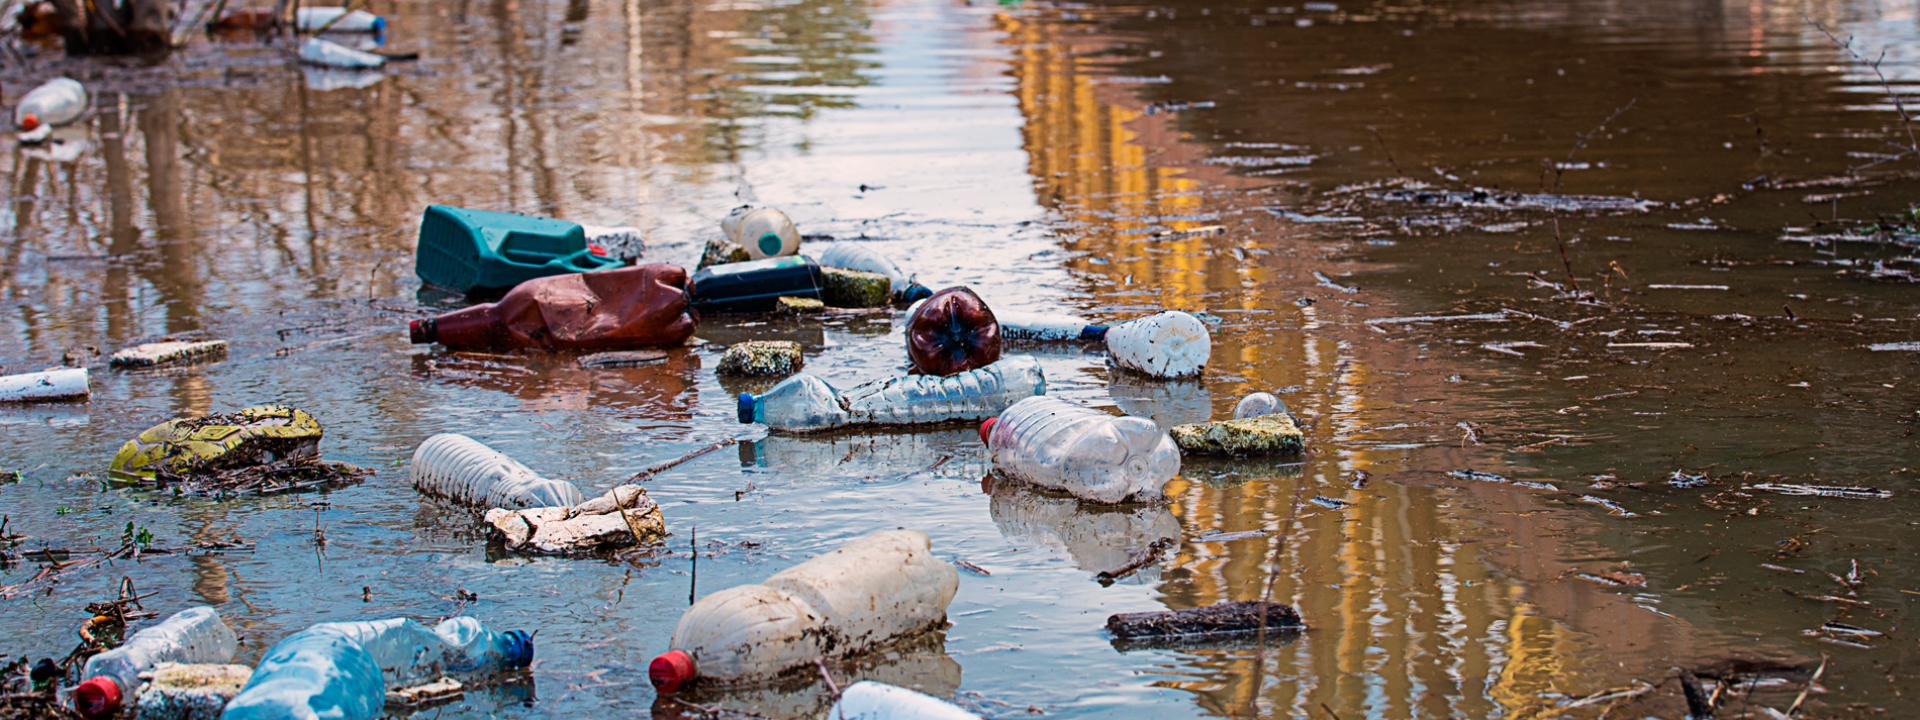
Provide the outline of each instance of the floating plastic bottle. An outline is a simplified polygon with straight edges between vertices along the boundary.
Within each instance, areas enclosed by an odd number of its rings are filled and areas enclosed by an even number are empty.
[[[59,400],[90,399],[88,372],[85,368],[70,368],[14,375],[0,376],[0,402],[30,402]]]
[[[1090,342],[1104,340],[1108,330],[1107,326],[1091,324],[1081,318],[1069,315],[1000,310],[994,313],[999,323],[1002,337],[1006,339],[1037,341],[1083,341]]]
[[[20,139],[27,142],[36,142],[50,137],[52,127],[72,123],[84,113],[89,104],[89,95],[83,84],[68,78],[60,77],[49,80],[30,91],[18,102],[14,114],[15,125],[20,132]]]
[[[842,393],[814,375],[803,373],[792,376],[760,395],[744,393],[739,397],[739,418],[742,423],[761,423],[778,432],[811,432],[864,424],[893,425],[919,424],[990,418],[1020,400],[1045,393],[1045,379],[1038,362],[1027,356],[1017,356],[971,371],[944,378],[921,375],[884,379],[857,386]]]
[[[819,265],[804,256],[790,256],[716,265],[702,268],[695,273],[690,282],[691,300],[701,313],[730,313],[771,312],[777,309],[780,297],[821,299],[825,280]]]
[[[1288,414],[1289,410],[1283,401],[1269,393],[1260,392],[1248,395],[1237,403],[1233,412],[1233,420],[1247,419],[1276,414]]]
[[[641,266],[536,278],[520,283],[496,303],[476,305],[428,319],[413,320],[409,327],[411,342],[418,344],[438,342],[448,347],[574,349],[607,349],[680,344],[692,336],[697,322],[689,313],[686,270],[666,263]]]
[[[73,694],[75,709],[90,720],[115,717],[123,706],[131,704],[139,687],[138,675],[163,662],[192,663],[227,663],[238,648],[236,636],[212,607],[198,606],[176,613],[158,625],[138,631],[120,646],[89,658],[82,671],[82,681]]]
[[[927,298],[933,293],[930,289],[916,282],[914,277],[901,270],[890,258],[871,248],[857,243],[841,242],[828,245],[823,249],[808,252],[820,265],[881,274],[888,277],[893,298],[897,301],[910,302]]]
[[[378,33],[384,31],[387,23],[383,17],[361,10],[350,11],[343,7],[301,7],[297,13],[297,27],[302,32],[317,32],[324,26],[328,32],[341,32],[345,33],[364,32]]]
[[[792,255],[798,252],[801,242],[801,236],[787,215],[775,208],[754,208],[750,206],[742,206],[735,209],[721,221],[722,230],[728,239],[746,250],[751,258],[757,260],[772,257]]]
[[[1172,378],[1196,376],[1203,371],[1210,357],[1211,341],[1208,329],[1197,317],[1181,311],[1168,311],[1151,316],[1117,324],[1107,329],[1106,340],[1111,360],[1119,367],[1157,377]]]
[[[516,460],[464,435],[447,433],[432,436],[418,447],[413,456],[410,473],[414,487],[423,493],[447,498],[465,505],[481,508],[521,509],[539,507],[572,507],[582,503],[583,495],[573,483],[544,478]]]
[[[988,446],[996,470],[1016,479],[1102,503],[1158,499],[1162,487],[1180,471],[1180,451],[1171,438],[1151,420],[1134,417],[1117,417],[1056,398],[1036,397],[1017,402],[995,419],[982,423],[981,436]]]
[[[387,60],[383,56],[354,49],[317,37],[309,37],[302,41],[298,54],[300,61],[316,66],[349,69],[369,69],[382,67]]]
[[[673,632],[669,651],[654,659],[649,666],[650,681],[661,692],[676,692],[698,677],[720,685],[769,679],[822,658],[837,658],[868,651],[890,641],[944,626],[947,608],[957,590],[958,578],[952,564],[931,554],[928,536],[913,530],[893,530],[871,534],[776,574],[759,584],[736,586],[702,598],[684,613]]]
[[[221,720],[283,720],[287,718],[336,718],[342,720],[370,720],[380,715],[387,690],[413,686],[445,676],[463,680],[486,677],[528,666],[534,658],[530,635],[521,631],[494,632],[472,617],[457,617],[430,628],[410,619],[323,623],[293,634],[268,650],[244,689],[226,708]]]
[[[832,720],[981,720],[981,716],[934,697],[908,689],[872,681],[861,681],[846,687],[826,716]]]
[[[996,315],[970,288],[953,287],[939,291],[909,310],[906,331],[907,355],[914,367],[922,372],[938,376],[944,376],[984,367],[999,360],[1002,352],[1002,341]]]

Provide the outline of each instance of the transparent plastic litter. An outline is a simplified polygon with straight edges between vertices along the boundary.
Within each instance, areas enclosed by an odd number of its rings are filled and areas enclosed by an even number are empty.
[[[1233,419],[1247,419],[1276,414],[1285,414],[1290,413],[1285,403],[1274,395],[1263,392],[1257,392],[1246,396],[1236,404],[1233,414]]]
[[[760,422],[779,432],[812,432],[856,425],[904,425],[990,418],[1022,399],[1045,394],[1045,379],[1038,362],[1029,356],[1016,356],[1003,359],[985,367],[942,378],[919,374],[864,383],[842,393],[817,377],[803,372],[788,378],[761,395],[742,394],[739,399],[739,417],[742,423]]]
[[[733,210],[721,223],[723,232],[729,240],[742,247],[753,260],[792,255],[798,252],[801,242],[801,236],[788,216],[776,208],[754,208],[750,206],[743,206]]]
[[[1052,397],[1034,397],[1015,403],[997,418],[983,425],[982,432],[996,470],[1010,477],[1043,487],[1066,492],[1083,499],[1104,503],[1153,500],[1161,497],[1161,488],[1180,471],[1180,451],[1168,434],[1147,418],[1119,417]]]
[[[69,124],[80,118],[89,106],[89,94],[80,82],[64,77],[51,79],[29,91],[16,105],[14,115],[15,128],[22,132],[21,139],[32,142],[51,136],[51,127]]]
[[[446,498],[468,506],[484,509],[498,508],[519,509],[538,507],[570,507],[580,504],[584,498],[578,488],[570,482],[546,479],[512,458],[464,435],[448,433],[432,436],[418,447],[413,456],[410,473],[414,487],[423,493]]]
[[[297,12],[297,21],[298,29],[304,32],[314,32],[325,26],[328,32],[380,32],[385,29],[386,21],[380,16],[358,9],[349,11],[344,7],[302,7]]]
[[[184,663],[227,663],[237,649],[237,637],[212,607],[198,606],[176,613],[158,625],[140,630],[120,646],[92,657],[83,667],[81,684],[74,692],[74,707],[90,720],[116,716],[121,708],[132,704],[140,685],[138,676],[163,662]]]
[[[1001,328],[1001,336],[1005,339],[1039,341],[1097,341],[1105,338],[1108,327],[1089,323],[1083,318],[1062,314],[995,310],[995,317]]]
[[[316,66],[349,69],[368,69],[382,67],[387,60],[382,56],[354,49],[317,37],[310,37],[302,41],[298,54],[302,62]]]
[[[846,687],[825,717],[835,720],[981,720],[981,716],[934,697],[908,689],[872,681],[860,681]]]
[[[228,705],[221,720],[280,720],[286,718],[339,718],[343,720],[370,720],[380,715],[387,690],[416,686],[445,676],[464,681],[482,679],[530,665],[533,654],[530,635],[521,631],[495,632],[470,616],[450,619],[430,628],[407,618],[318,624],[287,637],[267,651],[245,688]]]
[[[948,607],[958,588],[958,575],[951,562],[933,555],[927,535],[914,530],[892,530],[870,534],[776,574],[761,583],[733,587],[703,597],[683,614],[674,629],[669,651],[654,659],[649,668],[650,681],[662,692],[674,692],[697,677],[725,685],[765,679],[824,657],[831,659],[865,652],[893,640],[944,626]]]
[[[0,376],[0,403],[11,402],[28,402],[91,398],[87,368],[69,368],[14,375]]]
[[[839,242],[829,244],[820,249],[810,250],[809,254],[819,265],[880,274],[889,277],[891,292],[895,300],[914,301],[926,298],[933,293],[930,289],[916,282],[914,277],[901,270],[890,258],[874,249],[858,243]]]
[[[1122,368],[1160,378],[1175,378],[1196,376],[1202,372],[1210,358],[1211,340],[1207,327],[1197,317],[1181,311],[1167,311],[1158,314],[1113,325],[1105,335],[1111,361]]]

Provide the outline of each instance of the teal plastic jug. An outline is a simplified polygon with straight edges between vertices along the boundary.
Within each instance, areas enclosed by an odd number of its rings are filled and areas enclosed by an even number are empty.
[[[416,273],[425,283],[463,293],[510,288],[532,278],[618,267],[623,263],[588,244],[582,225],[568,221],[481,210],[434,205],[426,209],[421,226],[416,259]]]

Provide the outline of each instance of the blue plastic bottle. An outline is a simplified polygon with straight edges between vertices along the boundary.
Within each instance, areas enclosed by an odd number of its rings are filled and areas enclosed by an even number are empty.
[[[371,720],[381,715],[387,691],[430,682],[443,675],[467,681],[530,665],[533,653],[530,636],[522,631],[494,632],[471,617],[458,617],[428,628],[410,619],[322,623],[289,636],[268,650],[246,686],[226,707],[221,720],[282,720],[288,718],[338,718],[342,720]]]

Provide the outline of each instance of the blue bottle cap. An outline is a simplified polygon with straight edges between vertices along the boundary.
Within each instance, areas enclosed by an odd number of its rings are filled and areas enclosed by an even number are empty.
[[[933,292],[925,286],[916,283],[909,286],[903,293],[905,301],[909,302],[913,302],[921,300],[931,296]]]
[[[382,33],[387,25],[384,17],[376,17],[370,25],[374,33]]]
[[[529,666],[533,659],[534,651],[530,635],[524,631],[515,630],[504,633],[506,656],[505,661],[508,668],[521,668]]]
[[[1089,325],[1082,328],[1080,339],[1083,341],[1091,342],[1104,340],[1108,330],[1108,326],[1098,325]]]
[[[754,422],[754,416],[755,398],[753,394],[749,393],[741,393],[738,398],[738,418],[740,423],[746,424],[750,424]]]

